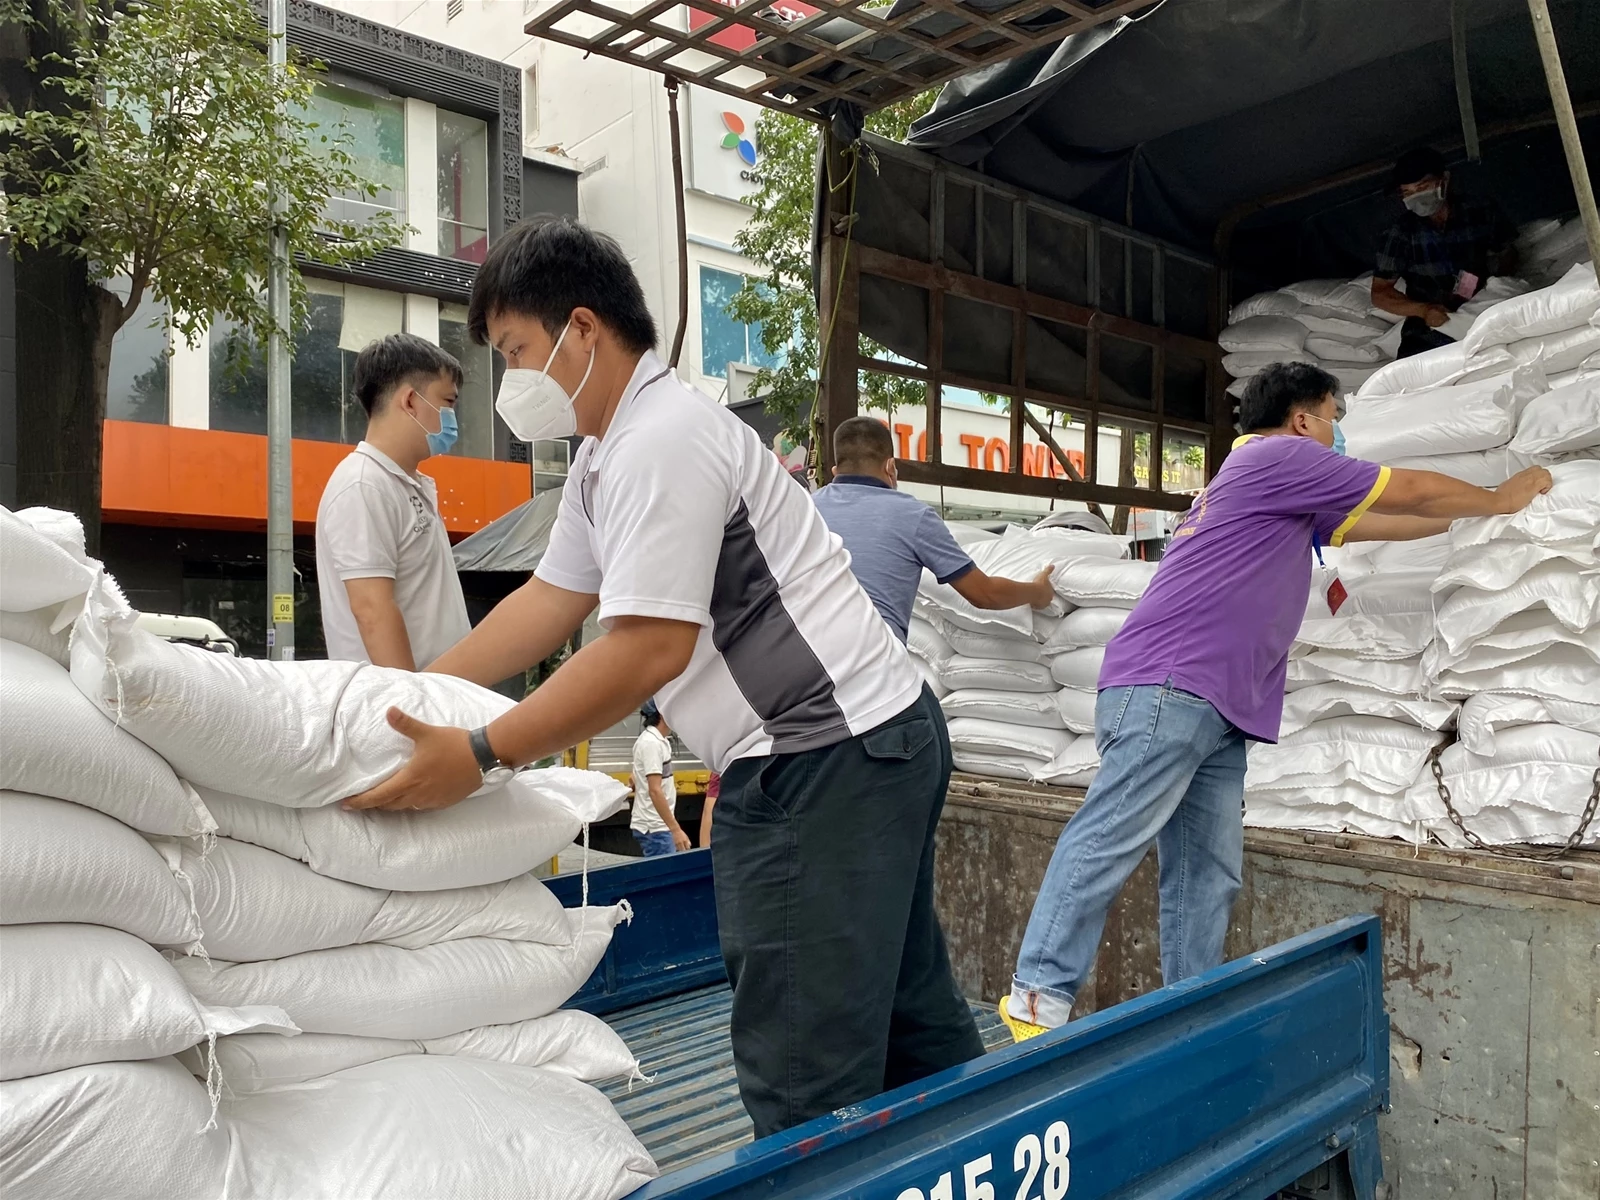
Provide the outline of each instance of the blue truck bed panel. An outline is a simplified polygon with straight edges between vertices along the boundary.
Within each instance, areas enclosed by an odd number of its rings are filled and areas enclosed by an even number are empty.
[[[613,1089],[625,1116],[658,1155],[666,1174],[635,1194],[635,1200],[706,1200],[713,1197],[862,1198],[880,1200],[1261,1200],[1334,1159],[1355,1200],[1373,1200],[1382,1171],[1375,1127],[1388,1098],[1388,1026],[1381,1002],[1380,925],[1374,916],[1351,917],[970,1063],[759,1142],[718,1150],[743,1137],[726,1102],[733,1091],[726,1045],[708,854],[696,852],[598,871],[589,879],[592,903],[630,898],[636,920],[617,932],[605,961],[573,1002],[611,1018],[658,1079],[649,1089]],[[576,877],[559,877],[550,883],[564,904],[576,904],[582,886]]]

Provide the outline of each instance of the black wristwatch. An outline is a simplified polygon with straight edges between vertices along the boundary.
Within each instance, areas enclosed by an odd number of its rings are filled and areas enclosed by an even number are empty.
[[[495,786],[505,783],[515,774],[515,768],[501,761],[490,747],[486,726],[470,731],[469,742],[480,770],[484,785]]]

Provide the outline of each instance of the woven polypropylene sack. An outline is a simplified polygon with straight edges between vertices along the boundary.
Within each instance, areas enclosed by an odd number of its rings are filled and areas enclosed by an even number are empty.
[[[1530,724],[1503,729],[1495,735],[1491,755],[1476,754],[1459,742],[1443,752],[1439,763],[1454,808],[1473,832],[1490,844],[1525,841],[1561,844],[1576,826],[1593,788],[1594,771],[1600,762],[1600,735],[1551,724]],[[1433,812],[1432,825],[1447,844],[1460,845],[1466,840],[1454,835],[1431,773],[1413,788],[1413,806]],[[1600,844],[1600,832],[1591,826],[1581,845]]]
[[[1585,325],[1574,329],[1518,340],[1503,347],[1516,362],[1537,367],[1547,375],[1557,375],[1576,369],[1590,357],[1600,351],[1600,328]]]
[[[1446,386],[1507,371],[1515,364],[1512,355],[1501,346],[1477,355],[1470,361],[1461,343],[1454,343],[1395,361],[1377,370],[1361,385],[1356,394],[1358,398],[1392,396]]]
[[[1336,651],[1361,660],[1385,661],[1412,658],[1422,653],[1433,640],[1432,612],[1425,611],[1385,614],[1357,613],[1304,621],[1291,648],[1291,657],[1297,657],[1320,650]]]
[[[657,1175],[652,1159],[604,1097],[590,1086],[548,1070],[466,1058],[429,1055],[386,1059],[303,1084],[283,1087],[225,1102],[223,1111],[230,1144],[226,1194],[265,1200],[414,1200],[424,1197],[449,1197],[453,1200],[616,1200]]]
[[[557,945],[568,943],[572,931],[564,909],[545,885],[530,875],[471,888],[414,892],[374,889],[317,874],[305,864],[274,851],[230,839],[218,839],[205,854],[194,844],[174,848],[204,931],[204,947],[210,956],[233,962],[254,962],[336,947],[378,943],[414,948],[465,937],[495,937]]]
[[[953,762],[956,771],[991,778],[1032,782],[1034,770],[1040,765],[1038,759],[1025,755],[996,752],[978,752],[953,749]]]
[[[1425,471],[1446,475],[1478,487],[1495,488],[1529,466],[1548,464],[1548,457],[1522,454],[1514,448],[1514,442],[1486,450],[1412,457],[1403,456],[1385,459],[1384,463],[1394,469]]]
[[[200,938],[200,927],[184,893],[156,850],[136,832],[100,812],[67,801],[14,792],[0,792],[0,914],[6,923],[77,923],[113,927],[154,945],[190,945]]]
[[[1076,609],[1065,616],[1044,647],[1048,654],[1089,647],[1105,647],[1129,618],[1131,607],[1110,607],[1098,605]]]
[[[1522,454],[1557,454],[1600,446],[1600,375],[1594,375],[1554,389],[1531,401],[1521,414],[1511,448]]]
[[[992,689],[965,689],[951,692],[940,702],[948,719],[966,716],[1049,729],[1065,728],[1054,697],[1048,693],[1007,691]]]
[[[1408,723],[1372,716],[1344,716],[1320,721],[1282,739],[1276,744],[1256,743],[1250,748],[1245,790],[1257,791],[1352,781],[1377,792],[1395,793],[1407,790],[1422,770],[1428,754],[1440,742],[1440,735]]]
[[[163,758],[107,717],[75,688],[67,672],[46,656],[23,646],[0,640],[0,788],[56,797],[94,808],[144,833],[187,836],[209,832],[215,825],[194,791],[184,786]]]
[[[1057,686],[1051,676],[1048,668],[1039,663],[994,659],[971,659],[956,655],[940,669],[940,681],[953,692],[969,689],[986,689],[1045,693],[1055,691]]]
[[[164,641],[137,628],[125,614],[99,615],[91,607],[74,633],[72,679],[84,693],[165,758],[190,783],[294,807],[318,807],[357,795],[399,770],[411,757],[413,742],[387,724],[388,709],[395,706],[426,723],[466,728],[481,727],[515,706],[510,699],[456,677],[336,661],[283,662],[240,658]]]
[[[1097,694],[1094,690],[1067,687],[1058,692],[1055,699],[1057,708],[1063,723],[1069,731],[1079,734],[1091,734],[1095,732],[1095,713]]]
[[[1057,593],[1078,607],[1096,607],[1133,608],[1153,580],[1159,564],[1141,561],[1109,561],[1084,559],[1064,564],[1057,572],[1053,584]]]
[[[375,888],[402,891],[431,891],[496,883],[522,875],[545,863],[580,836],[584,824],[601,820],[620,808],[629,792],[627,786],[604,774],[565,767],[521,772],[503,788],[441,810],[420,812],[348,811],[337,805],[303,810],[209,791],[204,794],[222,835],[263,847],[307,864],[318,874]]]
[[[1504,301],[1481,314],[1460,344],[1467,355],[1476,354],[1489,347],[1568,329],[1588,323],[1600,309],[1600,292],[1592,263],[1573,267],[1557,284]]]
[[[206,1090],[179,1062],[167,1057],[153,1061],[99,1063],[0,1084],[0,1192],[9,1200],[113,1200],[212,1200],[223,1195],[228,1137],[220,1128],[205,1132],[211,1109]]]
[[[1428,684],[1420,656],[1395,660],[1364,660],[1342,652],[1318,650],[1290,658],[1287,665],[1286,687],[1290,691],[1322,683],[1337,682],[1378,690],[1399,696],[1417,696],[1423,693]]]
[[[1525,725],[1554,724],[1600,736],[1600,699],[1592,701],[1570,697],[1546,699],[1498,692],[1481,692],[1470,697],[1462,704],[1458,725],[1460,743],[1473,754],[1486,757],[1494,756],[1496,735],[1502,730]]]
[[[1451,593],[1438,607],[1436,625],[1438,639],[1453,655],[1461,652],[1476,639],[1489,633],[1511,616],[1534,609],[1546,609],[1555,621],[1577,633],[1600,623],[1600,571],[1586,570],[1563,560],[1551,560],[1532,568],[1510,585],[1489,591],[1464,586]]]
[[[222,1080],[231,1093],[241,1095],[301,1082],[371,1062],[407,1054],[452,1055],[542,1068],[576,1079],[592,1082],[632,1075],[639,1065],[623,1039],[600,1018],[578,1010],[562,1010],[537,1019],[487,1027],[437,1039],[411,1040],[304,1033],[291,1038],[270,1034],[248,1034],[218,1039],[214,1052]],[[208,1069],[205,1056],[196,1049],[179,1057],[197,1076],[204,1077]]]
[[[954,626],[948,626],[941,631],[954,654],[968,658],[1008,660],[1037,663],[1041,661],[1041,646],[1031,636],[991,633],[976,633]]]
[[[1097,689],[1099,676],[1104,660],[1105,650],[1104,646],[1089,646],[1060,653],[1051,658],[1049,664],[1053,679],[1062,686],[1092,690]]]
[[[1351,456],[1384,463],[1399,459],[1483,451],[1509,443],[1513,437],[1521,411],[1546,388],[1546,379],[1538,367],[1520,367],[1511,372],[1479,382],[1439,388],[1422,393],[1353,400],[1340,424]]]
[[[971,717],[961,717],[949,721],[949,734],[952,747],[967,753],[1014,755],[1035,759],[1041,764],[1050,760],[1073,743],[1077,736],[1062,729],[1049,729],[1011,724]]]
[[[205,1003],[230,1006],[279,1005],[304,1032],[399,1038],[434,1038],[484,1026],[525,1020],[554,1012],[585,983],[609,946],[613,926],[625,917],[626,906],[569,910],[573,933],[569,945],[553,946],[491,938],[466,938],[413,949],[377,944],[327,949],[264,962],[238,964],[187,957],[175,965],[190,990]]]
[[[1394,695],[1341,683],[1324,683],[1297,690],[1286,694],[1280,726],[1280,738],[1297,733],[1320,721],[1343,716],[1377,717],[1411,724],[1423,729],[1435,731],[1450,727],[1456,721],[1458,705],[1452,702]]]
[[[0,507],[0,609],[12,612],[28,612],[60,604],[85,595],[93,585],[97,570],[83,558],[81,524],[78,528],[78,555],[62,545],[60,536],[53,538],[28,518],[32,514],[51,514],[51,510],[26,510],[22,515]]]
[[[152,947],[121,931],[90,924],[0,925],[0,1012],[0,1079],[30,1076],[97,1062],[151,1059],[173,1054],[216,1034],[238,1032],[258,1026],[292,1029],[282,1012],[269,1005],[244,1010],[207,1008],[196,1002],[167,961]]]
[[[25,612],[0,611],[0,640],[21,644],[44,655],[64,668],[69,666],[70,628],[57,632],[53,627],[55,610],[48,608]]]
[[[1554,464],[1550,468],[1552,486],[1549,492],[1536,496],[1517,513],[1459,520],[1452,525],[1450,532],[1453,547],[1479,545],[1497,541],[1539,542],[1549,545],[1575,544],[1600,549],[1600,460],[1581,459]]]
[[[1301,349],[1307,339],[1307,327],[1294,317],[1286,316],[1258,315],[1245,318],[1225,327],[1217,337],[1218,345],[1226,352],[1296,351]]]
[[[909,624],[907,644],[910,651],[936,668],[955,653],[950,644],[934,624],[914,615]]]

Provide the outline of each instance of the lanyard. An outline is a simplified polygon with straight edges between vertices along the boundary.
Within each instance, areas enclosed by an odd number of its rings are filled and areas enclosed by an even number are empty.
[[[1325,563],[1323,559],[1321,539],[1319,534],[1314,528],[1312,532],[1313,548],[1319,566],[1325,567]]]

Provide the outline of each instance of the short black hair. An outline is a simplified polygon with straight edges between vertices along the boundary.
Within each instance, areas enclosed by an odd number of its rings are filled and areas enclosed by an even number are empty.
[[[1287,424],[1295,410],[1308,410],[1318,406],[1330,395],[1337,397],[1341,384],[1336,376],[1307,362],[1272,363],[1250,379],[1240,402],[1240,431],[1247,434],[1269,429],[1278,429]]]
[[[835,464],[878,463],[895,456],[894,442],[889,430],[883,422],[869,416],[857,416],[846,419],[835,429],[833,439]]]
[[[640,715],[643,726],[649,728],[657,727],[661,721],[661,714],[654,699],[650,699],[643,704],[640,711]]]
[[[463,369],[456,358],[436,345],[414,334],[399,333],[388,335],[369,344],[357,354],[354,371],[354,389],[357,398],[370,417],[400,383],[430,381],[440,376],[447,376],[459,387],[464,379]]]
[[[1426,178],[1445,175],[1448,169],[1446,159],[1441,152],[1429,146],[1419,146],[1405,152],[1395,163],[1391,172],[1391,187],[1396,191],[1404,185],[1415,183]]]
[[[476,274],[469,302],[468,326],[471,337],[480,345],[488,342],[487,321],[502,313],[517,313],[538,319],[553,338],[559,335],[575,308],[584,307],[595,313],[627,349],[640,354],[655,347],[658,333],[637,277],[620,245],[612,238],[567,217],[542,214],[519,223],[494,243]]]

